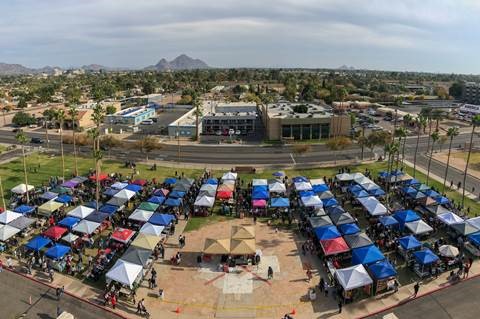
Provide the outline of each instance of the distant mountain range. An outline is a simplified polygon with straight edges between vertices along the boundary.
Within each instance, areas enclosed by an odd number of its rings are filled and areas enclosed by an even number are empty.
[[[203,60],[192,58],[184,54],[183,54],[168,62],[164,57],[156,65],[152,65],[145,68],[142,70],[161,71],[182,70],[205,69],[209,67]],[[54,74],[57,70],[62,71],[60,70],[76,69],[74,68],[64,68],[47,66],[42,68],[29,68],[19,64],[14,64],[0,63],[0,75],[14,75],[37,74]],[[87,71],[97,72],[101,70],[112,71],[129,70],[129,68],[118,68],[108,67],[97,64],[89,64],[78,68]]]

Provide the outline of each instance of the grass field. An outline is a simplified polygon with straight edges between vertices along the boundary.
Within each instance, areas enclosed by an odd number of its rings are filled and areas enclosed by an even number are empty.
[[[479,171],[480,171],[480,152],[476,152],[472,151],[470,159],[469,168],[469,169],[473,169]],[[466,162],[468,154],[468,152],[452,152],[451,156],[453,157],[451,158],[462,158]],[[465,163],[462,165],[465,166]]]

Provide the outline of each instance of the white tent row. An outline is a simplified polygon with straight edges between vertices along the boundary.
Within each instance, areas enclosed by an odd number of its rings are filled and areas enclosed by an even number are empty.
[[[106,276],[107,282],[114,281],[122,284],[130,288],[133,288],[133,284],[139,280],[143,274],[143,268],[141,265],[137,265],[120,259],[114,265],[107,273]]]
[[[295,189],[298,191],[305,191],[312,190],[312,185],[308,182],[296,182],[298,183],[294,183]]]
[[[283,183],[279,182],[276,182],[269,185],[269,192],[272,193],[285,193],[286,191],[286,187]]]
[[[252,184],[252,186],[267,186],[268,184],[268,183],[267,179],[253,179]]]
[[[35,189],[33,185],[19,184],[11,189],[11,192],[17,194],[21,195],[26,193],[28,190],[28,192]]]
[[[416,221],[405,223],[405,227],[409,229],[413,234],[418,235],[424,234],[433,231],[433,228],[426,223],[422,220],[418,220]]]
[[[215,202],[215,199],[216,198],[204,195],[202,196],[197,197],[194,203],[194,206],[205,207],[209,207],[209,208],[213,207]]]
[[[135,209],[133,213],[128,217],[128,219],[141,222],[146,222],[151,218],[154,213],[153,211],[149,211],[140,209]]]
[[[89,215],[95,211],[95,209],[89,207],[83,206],[78,206],[66,214],[69,216],[76,217],[82,219],[86,218]]]
[[[228,172],[224,174],[223,175],[221,179],[224,180],[234,180],[234,181],[236,180],[238,175],[237,174],[237,173],[232,172]]]
[[[447,212],[437,216],[438,219],[442,222],[447,225],[449,225],[457,223],[463,223],[464,221],[461,217],[452,212]]]
[[[301,197],[301,200],[304,206],[307,207],[323,207],[323,203],[317,195],[313,195],[315,196],[311,196]]]
[[[373,283],[373,281],[366,270],[363,265],[357,265],[351,267],[340,269],[335,270],[335,274],[338,280],[338,281],[345,291],[347,291],[362,287],[369,285]]]
[[[146,235],[162,236],[162,231],[163,231],[165,227],[163,226],[155,225],[148,222],[141,227],[139,233],[148,234]]]
[[[367,211],[371,216],[378,216],[385,215],[387,212],[387,208],[374,197],[370,196],[371,197],[359,198],[357,199]]]

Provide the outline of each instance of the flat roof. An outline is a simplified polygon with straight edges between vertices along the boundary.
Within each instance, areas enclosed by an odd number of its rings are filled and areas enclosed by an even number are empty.
[[[309,103],[278,103],[268,104],[268,118],[279,118],[283,119],[292,118],[325,118],[333,116],[332,108],[326,105],[322,105]],[[294,111],[295,106],[299,106],[302,105],[307,105],[307,113],[299,113]]]
[[[151,108],[145,107],[131,107],[126,109],[125,109],[113,114],[112,116],[131,117],[133,117],[138,116],[151,111],[155,109]]]

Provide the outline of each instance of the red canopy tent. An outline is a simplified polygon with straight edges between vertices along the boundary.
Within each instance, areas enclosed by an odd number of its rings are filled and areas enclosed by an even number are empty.
[[[68,230],[65,228],[58,226],[53,226],[46,230],[43,234],[45,236],[56,241],[60,239]]]
[[[133,181],[133,184],[138,185],[143,187],[144,186],[147,184],[147,180],[143,179],[135,179],[137,180]]]
[[[217,199],[231,199],[233,196],[233,192],[229,191],[220,191],[218,192],[217,193]]]
[[[267,204],[266,205],[266,200],[262,199],[257,199],[252,201],[253,203],[253,207],[256,208],[265,208]]]
[[[326,256],[331,255],[339,254],[342,253],[347,252],[351,249],[349,247],[343,238],[344,237],[338,237],[338,238],[322,240],[320,242],[322,248]]]
[[[125,244],[129,242],[134,235],[135,233],[135,231],[129,229],[121,228],[116,228],[112,234],[111,237],[112,239]]]
[[[102,181],[108,178],[108,175],[104,173],[102,173],[98,175],[99,182],[100,181]],[[94,175],[89,176],[89,179],[92,181],[96,181],[96,174],[92,174]]]

